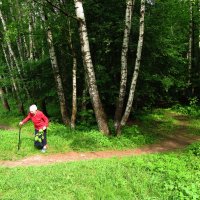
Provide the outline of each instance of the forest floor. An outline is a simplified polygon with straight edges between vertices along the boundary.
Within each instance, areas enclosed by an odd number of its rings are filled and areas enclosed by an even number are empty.
[[[23,166],[36,166],[52,164],[56,163],[76,161],[83,160],[89,160],[93,159],[119,157],[117,158],[128,156],[134,156],[144,154],[172,151],[185,148],[188,145],[196,141],[200,140],[200,136],[193,135],[189,134],[186,130],[188,123],[184,116],[175,116],[178,121],[178,127],[175,132],[167,136],[162,140],[155,144],[147,145],[140,148],[135,149],[123,150],[112,150],[93,152],[72,152],[52,154],[48,154],[42,153],[39,155],[30,156],[20,160],[14,161],[0,161],[0,166],[10,167]],[[3,130],[8,128],[0,126]]]

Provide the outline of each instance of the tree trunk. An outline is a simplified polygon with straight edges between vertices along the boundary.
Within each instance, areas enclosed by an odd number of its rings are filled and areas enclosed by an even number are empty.
[[[124,104],[124,100],[126,92],[127,76],[127,55],[128,51],[129,41],[131,26],[132,16],[133,8],[135,1],[136,0],[127,0],[126,5],[125,24],[123,42],[122,46],[121,59],[121,75],[120,88],[118,100],[115,113],[115,129],[116,127],[116,130],[119,125],[121,118]]]
[[[49,51],[52,67],[56,84],[58,97],[59,99],[60,107],[62,118],[64,124],[69,125],[70,123],[70,122],[67,111],[67,106],[64,94],[64,91],[61,78],[59,71],[58,63],[57,60],[54,47],[53,40],[52,32],[51,31],[49,27],[47,30],[47,39],[49,46]]]
[[[126,107],[125,112],[121,120],[120,124],[117,128],[117,134],[118,136],[121,132],[121,127],[125,125],[129,117],[131,110],[134,97],[137,80],[139,72],[140,64],[141,60],[141,56],[143,44],[144,30],[144,25],[145,7],[145,0],[141,0],[140,17],[140,21],[139,26],[140,24],[139,31],[139,36],[137,49],[137,53],[136,58],[134,71],[133,73],[131,85],[129,93],[128,101]]]
[[[30,3],[29,9],[30,7],[29,14],[29,60],[33,60],[35,58],[34,51],[35,53],[35,48],[33,36],[34,24],[33,26],[34,22],[34,16],[33,12],[34,4],[35,3],[31,2]]]
[[[10,107],[8,102],[6,98],[4,96],[5,92],[3,88],[0,87],[0,96],[2,103],[2,104],[6,111],[10,111]]]
[[[20,60],[26,60],[28,57],[28,47],[24,33],[23,35],[18,36],[18,41],[21,51],[21,55],[22,59]],[[23,12],[21,8],[21,6],[19,2],[19,0],[16,0],[16,10],[18,11],[17,16],[18,14],[17,19],[19,23],[18,24],[18,25],[20,29],[24,29],[23,28],[21,24],[23,23],[21,23],[23,19]]]
[[[82,54],[84,65],[86,69],[87,76],[89,87],[89,91],[91,99],[95,114],[98,125],[100,131],[107,135],[109,134],[109,130],[107,121],[106,117],[99,95],[98,89],[96,83],[96,79],[93,65],[91,57],[89,44],[87,32],[86,23],[82,2],[82,0],[74,0],[76,15],[79,21],[79,33],[81,45]]]
[[[1,97],[2,104],[6,111],[10,111],[10,107],[6,97],[5,98],[5,93],[6,93],[4,89],[5,88],[0,87],[0,99]],[[2,78],[0,75],[0,80],[1,82]]]
[[[72,36],[70,24],[70,20],[68,20],[69,34],[68,39],[69,49],[71,50],[72,54],[73,63],[72,72],[72,106],[71,123],[71,128],[73,129],[75,128],[75,124],[77,111],[77,81],[76,83],[77,77],[76,78],[77,68],[77,62],[76,53],[72,43]]]
[[[81,111],[86,111],[87,104],[88,90],[88,85],[87,81],[86,74],[85,75],[83,86],[83,89],[81,101]]]
[[[193,37],[193,33],[192,35],[193,31],[193,0],[190,0],[190,16],[189,31],[189,39],[188,54],[188,85],[190,89],[191,87],[191,78],[192,62],[192,49]]]
[[[11,43],[9,39],[8,40],[7,38],[6,43],[8,47],[10,58],[11,59],[13,59],[15,65],[19,76],[22,82],[22,85],[25,91],[28,98],[30,98],[29,92],[26,86],[23,81],[23,78],[20,67],[19,66],[19,65],[14,52],[12,48]],[[4,18],[2,14],[2,12],[0,9],[0,16],[2,23],[4,31],[7,32],[7,28],[6,25]]]
[[[72,78],[73,76],[72,81],[73,88],[72,91],[73,89],[72,94],[72,108],[71,123],[71,128],[75,128],[75,124],[77,111],[77,91],[76,76],[77,62],[76,57],[73,56],[73,67]]]
[[[23,68],[23,64],[24,60],[23,62],[22,49],[22,44],[20,36],[18,35],[16,39],[17,48],[19,55],[20,61]],[[21,22],[21,20],[20,15],[17,15],[17,17],[14,15],[13,8],[15,9],[11,1],[8,2],[13,6],[10,6],[10,11],[12,18],[13,21],[17,21]],[[18,1],[16,2],[17,6],[16,9],[19,10],[20,10],[19,8]]]
[[[199,22],[198,29],[199,29],[199,33],[198,37],[199,35],[198,40],[198,61],[199,65],[198,63],[199,69],[198,68],[199,72],[199,76],[200,74],[200,21]],[[200,0],[198,2],[198,12],[199,10],[198,14],[200,20],[200,1]]]
[[[19,93],[19,90],[17,85],[16,80],[13,74],[13,70],[12,65],[13,67],[13,62],[8,53],[8,55],[7,55],[3,45],[2,44],[2,48],[4,55],[8,68],[9,73],[11,78],[11,82],[13,87],[14,97],[15,97],[19,112],[20,113],[24,115],[25,115],[25,112],[22,101],[21,100]],[[10,60],[10,64],[9,62],[8,60]]]

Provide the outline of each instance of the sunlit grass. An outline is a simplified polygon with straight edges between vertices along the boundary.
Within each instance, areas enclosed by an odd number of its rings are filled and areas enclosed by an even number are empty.
[[[153,199],[199,199],[200,195],[199,184],[200,186],[200,174],[199,172],[200,160],[189,154],[180,154],[159,154],[125,158],[118,159],[116,158],[102,160],[84,161],[50,165],[48,166],[8,168],[0,167],[0,195],[1,199],[32,199],[36,200],[43,199],[66,199],[70,200],[95,199],[138,199],[142,200]]]
[[[138,156],[126,158],[98,159],[96,160],[54,164],[46,166],[30,167],[18,167],[12,168],[0,167],[0,199],[4,200],[9,199],[15,200],[22,199],[32,199],[37,200],[44,199],[55,200],[59,199],[63,200],[102,199],[129,199],[152,200],[185,199],[200,199],[200,161],[199,157],[200,153],[199,143],[195,143],[184,150],[176,153],[160,154]],[[142,145],[154,143],[167,134],[173,134],[179,127],[178,120],[174,117],[180,114],[169,110],[156,110],[153,112],[142,115],[131,125],[123,128],[121,136],[117,137],[112,136],[106,137],[95,128],[82,126],[73,131],[63,125],[57,123],[51,122],[48,131],[48,140],[49,148],[46,155],[53,153],[73,151],[94,151],[112,149],[125,149],[141,147]],[[17,160],[24,157],[41,153],[33,147],[34,130],[31,121],[22,127],[21,134],[21,147],[18,152],[18,142],[19,130],[18,124],[21,119],[17,116],[15,117],[10,114],[5,118],[0,117],[0,123],[13,128],[9,130],[0,130],[0,160]],[[200,132],[200,124],[198,118],[193,118],[187,117],[186,132],[196,134]]]
[[[157,109],[152,112],[141,115],[135,122],[133,121],[132,125],[127,126],[122,129],[122,133],[119,137],[111,136],[107,137],[98,131],[96,127],[84,126],[82,125],[73,130],[61,124],[53,122],[50,122],[47,133],[48,147],[47,155],[53,153],[75,151],[79,151],[83,152],[88,151],[116,150],[128,149],[132,149],[157,142],[161,139],[165,138],[167,135],[175,133],[179,126],[175,118],[173,117],[179,115],[169,109]],[[10,113],[5,122],[5,118],[0,117],[0,124],[8,125],[8,126],[12,125],[12,130],[0,130],[0,160],[14,160],[40,153],[33,145],[34,141],[34,128],[32,122],[29,122],[22,127],[21,132],[21,140],[20,151],[17,150],[18,144],[19,127],[18,124],[21,119],[18,116],[14,117]],[[199,132],[198,120],[190,124],[190,129],[195,133]],[[5,113],[0,114],[1,116],[5,116]],[[185,131],[188,129],[186,126]]]

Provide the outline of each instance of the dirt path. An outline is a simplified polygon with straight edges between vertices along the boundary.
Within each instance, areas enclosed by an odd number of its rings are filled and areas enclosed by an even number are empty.
[[[187,134],[186,131],[187,121],[185,121],[184,117],[180,118],[177,117],[179,123],[179,127],[173,135],[168,136],[157,144],[148,145],[141,148],[131,150],[125,150],[121,151],[115,150],[109,151],[87,152],[82,153],[78,152],[72,152],[55,154],[49,155],[45,155],[45,154],[28,157],[21,160],[15,161],[0,161],[0,166],[10,167],[25,166],[36,166],[52,164],[57,163],[74,161],[83,160],[88,160],[102,158],[121,157],[138,155],[145,154],[162,152],[171,151],[183,148],[192,143],[196,141],[200,140],[200,136],[196,136]]]

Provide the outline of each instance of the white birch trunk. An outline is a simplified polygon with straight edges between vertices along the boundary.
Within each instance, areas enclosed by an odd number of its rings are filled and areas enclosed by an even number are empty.
[[[23,60],[27,60],[29,57],[29,53],[28,46],[25,35],[22,35],[20,39],[20,44],[22,51],[22,56]],[[18,18],[19,22],[23,22],[22,21],[24,18],[23,14],[24,16],[24,14],[22,9],[20,9],[22,5],[20,3],[18,0],[16,0],[16,4],[17,8],[15,9],[17,9],[19,13],[18,14]],[[21,23],[18,24],[21,25]],[[22,28],[21,26],[20,28]]]
[[[3,45],[2,44],[2,48],[5,60],[6,60],[6,65],[7,63],[9,73],[11,78],[12,88],[13,86],[14,93],[18,93],[18,88],[17,84],[15,80],[16,80],[13,75],[13,71],[10,66],[13,66],[13,63],[11,59],[9,58],[8,57],[8,56],[5,49]],[[10,64],[9,62],[10,59]],[[18,96],[20,95],[15,95]]]
[[[188,53],[188,84],[190,88],[191,85],[191,78],[192,62],[192,48],[193,38],[192,34],[193,30],[193,0],[190,0],[190,5],[189,3],[190,7],[189,9],[190,11],[190,16],[189,31],[189,38]]]
[[[73,57],[73,62],[72,77],[72,86],[73,84],[72,93],[72,108],[71,123],[71,128],[75,129],[73,128],[75,128],[75,124],[77,111],[77,87],[76,76],[77,66],[77,62],[76,57]]]
[[[116,109],[115,114],[115,130],[118,127],[121,119],[124,103],[125,94],[126,94],[127,75],[127,58],[129,42],[131,26],[132,18],[133,7],[135,2],[135,0],[127,0],[126,4],[125,23],[124,34],[122,47],[121,58],[121,75],[120,88],[118,100]]]
[[[70,21],[68,20],[69,33],[68,44],[69,42],[69,47],[72,53],[73,64],[72,71],[72,106],[71,123],[71,128],[73,129],[75,128],[75,124],[77,112],[77,60],[76,55],[72,42],[72,37],[71,32]]]
[[[13,87],[13,91],[15,96],[19,111],[21,113],[24,115],[25,113],[24,109],[23,104],[20,98],[18,86],[16,82],[16,80],[13,74],[13,61],[11,57],[10,59],[10,55],[8,59],[8,55],[6,53],[6,51],[3,45],[2,46],[3,53],[8,67],[8,70],[11,78],[11,82]],[[8,60],[10,60],[10,64],[9,62]]]
[[[82,0],[74,0],[76,15],[79,21],[79,32],[81,44],[82,55],[85,68],[87,75],[89,87],[89,91],[91,99],[95,114],[98,125],[100,131],[107,135],[109,134],[109,131],[106,116],[104,111],[102,105],[99,95],[98,89],[96,83],[96,79],[93,65],[91,57],[89,44],[87,32],[86,24],[83,7]]]
[[[27,97],[30,98],[29,92],[26,86],[23,81],[23,78],[20,67],[19,66],[17,59],[11,45],[11,43],[9,39],[9,37],[6,41],[6,45],[7,44],[10,56],[10,59],[14,59],[13,60],[17,69],[17,71],[21,80],[22,80],[22,83],[23,87],[25,90]],[[2,23],[4,31],[7,32],[7,27],[3,16],[2,13],[1,8],[0,11],[0,16]]]
[[[33,60],[34,58],[34,52],[35,50],[34,51],[35,48],[33,36],[34,24],[33,26],[34,20],[34,18],[32,10],[32,5],[30,6],[29,17],[29,60]]]
[[[15,55],[13,50],[11,46],[11,43],[9,39],[6,40],[6,41],[9,51],[10,55],[13,59],[16,65],[18,73],[21,74],[21,71],[19,67],[18,62]],[[6,24],[4,18],[2,14],[2,12],[0,9],[0,16],[2,23],[4,31],[7,32],[7,29]]]
[[[22,46],[20,41],[21,41],[20,37],[18,35],[16,41],[16,42],[19,55],[19,56],[21,63],[21,64],[23,68],[23,63],[22,50]],[[20,15],[15,16],[14,17],[13,7],[14,7],[11,1],[8,2],[13,6],[10,6],[10,11],[12,18],[13,21],[20,21]],[[15,3],[17,3],[17,7],[15,8],[14,9],[16,9],[20,10],[18,6],[18,1]]]
[[[24,62],[22,54],[22,45],[21,40],[18,36],[16,43],[17,43],[17,47],[19,54],[20,59],[22,67],[24,67]],[[24,73],[23,72],[23,74],[24,74]]]
[[[141,60],[141,56],[143,44],[144,30],[144,25],[145,7],[145,0],[141,0],[140,18],[139,36],[137,49],[137,53],[136,57],[135,66],[133,74],[132,79],[130,90],[128,100],[126,107],[125,112],[120,123],[120,126],[118,127],[117,134],[119,134],[121,130],[121,127],[125,125],[127,121],[130,114],[134,97],[137,80],[139,72],[140,64]]]
[[[58,97],[59,99],[61,113],[64,124],[69,125],[69,120],[67,112],[67,106],[64,94],[64,91],[62,82],[61,77],[59,71],[58,63],[57,60],[53,43],[53,38],[52,33],[50,29],[51,28],[48,28],[47,33],[47,39],[49,46],[49,51],[52,67],[56,84]]]

